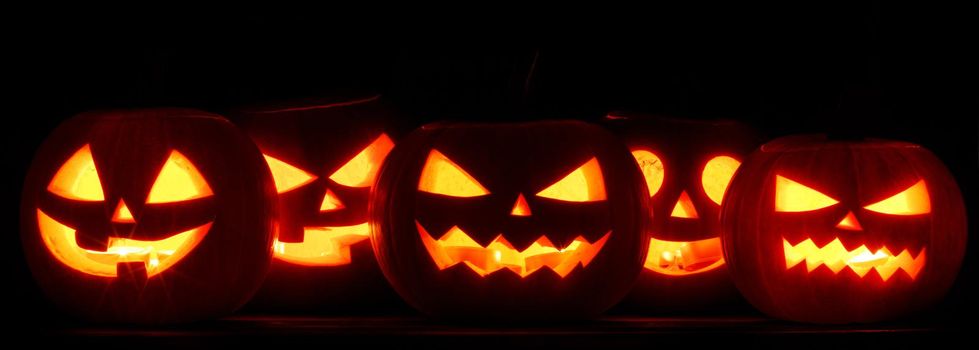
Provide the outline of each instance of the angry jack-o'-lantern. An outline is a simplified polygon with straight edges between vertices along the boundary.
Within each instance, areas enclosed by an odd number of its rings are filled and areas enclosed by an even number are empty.
[[[418,129],[392,151],[382,170],[370,203],[375,253],[388,280],[409,303],[430,315],[504,319],[588,317],[605,310],[625,295],[640,269],[647,242],[642,231],[647,198],[638,169],[628,150],[603,129],[581,122],[557,121],[514,124],[433,124]]]
[[[614,113],[605,118],[606,125],[627,144],[640,166],[651,198],[650,246],[645,258],[644,269],[623,307],[632,311],[639,309],[674,312],[716,310],[734,304],[738,294],[725,268],[720,237],[720,209],[726,188],[744,156],[760,144],[761,140],[751,128],[737,122],[717,120],[703,121],[634,114]]]
[[[393,112],[376,97],[340,102],[322,100],[294,102],[283,105],[248,109],[241,113],[241,125],[264,153],[279,193],[280,212],[278,236],[274,244],[274,259],[265,283],[248,307],[270,311],[307,311],[312,308],[334,311],[366,312],[399,302],[377,267],[369,239],[367,216],[368,195],[385,156],[394,147],[392,130]]]
[[[195,110],[159,109],[89,113],[74,117],[57,128],[38,151],[27,178],[22,199],[22,240],[34,277],[52,301],[79,317],[101,321],[153,323],[189,321],[227,314],[245,302],[259,286],[270,261],[275,190],[258,149],[227,120]]]
[[[836,141],[817,136],[800,136],[778,139],[763,146],[746,160],[732,182],[722,212],[722,225],[725,256],[736,284],[746,298],[760,310],[772,316],[791,320],[824,323],[868,322],[892,318],[926,307],[939,299],[953,282],[963,257],[966,241],[966,219],[961,195],[955,181],[940,161],[920,146],[899,142],[878,140],[856,141]]]

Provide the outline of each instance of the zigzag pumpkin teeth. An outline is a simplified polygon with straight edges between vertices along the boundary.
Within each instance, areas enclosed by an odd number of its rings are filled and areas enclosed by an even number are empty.
[[[865,244],[853,249],[847,249],[838,237],[822,247],[817,246],[810,238],[796,244],[791,244],[783,237],[783,247],[787,270],[805,261],[807,271],[811,272],[822,265],[830,269],[836,275],[845,268],[849,268],[860,277],[864,277],[872,270],[876,270],[884,282],[890,279],[898,270],[902,270],[914,280],[926,263],[926,249],[922,248],[916,257],[912,255],[907,248],[896,255],[886,247],[875,250],[869,249]]]
[[[580,235],[563,248],[558,248],[546,236],[542,236],[524,250],[518,250],[501,234],[485,246],[480,245],[457,226],[453,226],[440,238],[436,240],[428,233],[420,223],[416,222],[417,229],[428,252],[441,271],[462,262],[479,275],[484,276],[502,269],[508,269],[522,277],[526,277],[542,268],[549,268],[563,278],[579,265],[587,266],[602,248],[610,235],[610,231],[597,241],[591,243]]]

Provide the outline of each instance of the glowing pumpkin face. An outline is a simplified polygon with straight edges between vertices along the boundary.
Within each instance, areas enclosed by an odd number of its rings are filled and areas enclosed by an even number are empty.
[[[622,298],[640,268],[639,261],[646,246],[641,232],[645,193],[636,167],[627,150],[596,126],[575,122],[542,122],[521,124],[481,125],[450,124],[428,125],[415,132],[393,152],[381,173],[372,201],[376,255],[389,281],[406,300],[426,313],[451,316],[520,317],[580,317],[597,314]]]
[[[298,209],[283,213],[280,225],[280,238],[276,240],[273,251],[276,258],[289,263],[308,266],[332,266],[345,265],[351,263],[350,246],[368,239],[369,229],[366,219],[366,197],[384,158],[394,145],[387,134],[382,133],[327,177],[321,178],[295,165],[286,162],[266,153],[265,157],[276,183],[277,190],[284,207]],[[330,216],[339,217],[342,210],[357,212],[365,218],[349,225],[335,226],[328,225]],[[347,202],[359,200],[354,208],[348,208],[337,192],[348,193]],[[314,193],[317,200],[310,203],[307,190]],[[300,236],[299,242],[291,242],[291,237]],[[329,187],[338,187],[336,192]]]
[[[169,232],[153,232],[156,225],[138,225],[135,217],[123,198],[119,199],[110,219],[105,221],[84,220],[84,217],[73,217],[70,210],[59,210],[59,206],[81,205],[103,210],[105,206],[105,196],[90,145],[86,144],[72,155],[55,174],[47,189],[54,196],[46,197],[42,203],[60,219],[53,218],[41,208],[37,208],[37,221],[42,241],[50,252],[65,265],[86,274],[105,277],[117,277],[117,264],[142,263],[147,279],[161,273],[178,262],[195,248],[205,237],[212,223],[208,218],[206,198],[213,195],[207,183],[189,160],[176,150],[172,151],[164,162],[140,212],[140,219],[149,221],[170,218],[187,221],[173,226],[190,228],[179,233]],[[180,208],[173,203],[197,200],[188,204],[188,215],[174,215]],[[109,236],[109,232],[127,234],[124,236]],[[144,235],[151,239],[138,239]]]
[[[625,140],[642,171],[651,199],[651,232],[650,245],[645,257],[644,269],[625,306],[662,311],[690,311],[696,309],[715,309],[736,298],[737,293],[725,270],[719,226],[719,215],[726,188],[744,156],[760,143],[756,133],[746,126],[732,121],[699,121],[650,116],[614,114],[606,118],[606,124]]]
[[[836,142],[817,137],[791,137],[773,141],[751,156],[733,184],[723,214],[725,253],[738,286],[749,300],[761,310],[777,317],[802,321],[837,323],[881,320],[915,310],[937,300],[951,284],[963,256],[966,233],[964,208],[957,186],[940,162],[926,150],[914,145],[888,141]]]
[[[269,262],[274,193],[271,178],[262,174],[238,175],[238,169],[264,169],[257,148],[224,119],[192,110],[159,109],[85,114],[64,122],[39,150],[25,186],[22,209],[24,246],[36,279],[55,302],[80,316],[100,320],[130,322],[163,322],[186,321],[228,313],[242,304],[258,286]],[[250,206],[235,205],[242,202],[255,203]]]
[[[388,120],[393,120],[392,113],[375,98],[337,103],[309,103],[270,107],[243,112],[243,127],[263,152],[279,193],[280,213],[279,234],[273,246],[275,260],[264,287],[251,305],[271,311],[322,309],[355,309],[360,311],[378,305],[383,295],[396,298],[386,285],[376,265],[371,248],[367,218],[368,196],[382,162],[394,145]]]

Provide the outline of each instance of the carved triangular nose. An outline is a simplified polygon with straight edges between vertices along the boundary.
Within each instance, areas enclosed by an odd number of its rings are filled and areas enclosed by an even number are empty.
[[[112,218],[112,222],[117,223],[135,223],[134,217],[122,199],[121,198],[115,210]]]
[[[691,199],[690,198],[686,191],[683,191],[677,201],[675,205],[671,214],[672,217],[685,218],[698,218],[698,216]]]
[[[861,231],[862,228],[857,219],[851,210],[836,226],[837,228],[845,230],[857,231]]]
[[[511,216],[531,216],[531,211],[527,202],[522,194],[520,194],[517,199],[511,211]]]
[[[328,189],[324,197],[320,207],[320,212],[325,212],[337,210],[344,208],[343,204],[340,200],[332,191]]]

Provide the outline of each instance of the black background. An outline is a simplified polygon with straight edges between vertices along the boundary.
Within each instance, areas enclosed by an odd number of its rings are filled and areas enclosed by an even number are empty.
[[[686,8],[649,7],[616,13],[593,11],[572,15],[564,8],[504,10],[435,8],[417,15],[396,11],[382,15],[379,8],[264,9],[208,11],[205,15],[191,11],[159,10],[49,13],[47,9],[8,13],[4,57],[7,102],[4,144],[4,211],[8,230],[0,241],[9,318],[43,322],[54,316],[33,283],[20,250],[17,222],[21,183],[35,149],[59,122],[81,111],[111,108],[166,106],[192,107],[219,112],[239,106],[292,98],[359,96],[378,93],[402,110],[407,125],[439,120],[516,120],[560,118],[596,119],[613,110],[661,113],[690,118],[729,118],[748,122],[772,137],[803,132],[894,138],[922,144],[944,160],[960,184],[973,225],[965,264],[951,295],[929,315],[945,324],[971,324],[976,292],[976,240],[979,110],[977,106],[976,29],[966,10],[939,3],[899,5],[857,2],[821,3],[817,5],[730,5],[720,8],[705,5]]]

